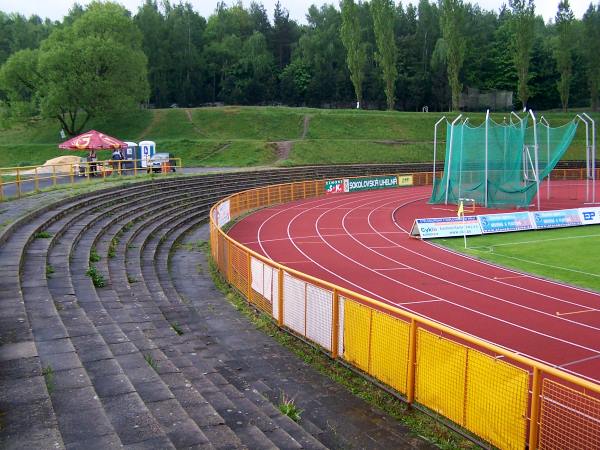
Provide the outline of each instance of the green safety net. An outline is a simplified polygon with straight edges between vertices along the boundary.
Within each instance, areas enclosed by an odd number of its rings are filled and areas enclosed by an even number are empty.
[[[459,199],[472,199],[479,205],[486,205],[490,207],[504,208],[528,206],[536,195],[538,186],[536,176],[538,171],[540,182],[548,176],[571,144],[577,128],[577,122],[574,120],[563,126],[553,128],[541,123],[536,124],[536,129],[532,126],[528,126],[526,119],[519,123],[500,124],[488,119],[477,127],[471,126],[467,121],[454,125],[447,123],[446,146],[443,178],[435,179],[431,197],[429,203],[435,204],[446,203],[458,204]],[[535,144],[535,133],[537,133],[537,152]],[[487,158],[486,155],[486,134],[487,136]]]

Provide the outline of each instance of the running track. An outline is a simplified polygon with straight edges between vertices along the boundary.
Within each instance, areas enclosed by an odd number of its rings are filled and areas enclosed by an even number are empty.
[[[432,187],[391,189],[353,194],[339,194],[280,205],[251,214],[233,227],[229,234],[240,243],[282,264],[458,329],[522,354],[600,383],[600,294],[553,282],[481,262],[441,248],[429,242],[410,238],[407,233],[416,217],[438,217],[456,214],[454,209],[444,210],[442,205],[426,205]],[[566,205],[545,203],[548,208],[573,207],[573,201]]]

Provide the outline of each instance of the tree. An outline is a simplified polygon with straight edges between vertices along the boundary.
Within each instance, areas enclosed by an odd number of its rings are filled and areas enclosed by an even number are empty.
[[[523,108],[527,108],[527,101],[529,97],[529,92],[528,87],[531,52],[534,44],[535,30],[534,24],[535,18],[535,9],[534,0],[509,0],[509,6],[512,12],[511,25],[513,59],[518,79],[518,97],[522,104]]]
[[[361,42],[361,28],[356,5],[353,0],[342,0],[340,4],[342,17],[342,25],[340,31],[341,38],[347,53],[347,65],[350,72],[350,77],[353,84],[358,108],[362,100],[362,85],[364,78],[364,72],[367,56],[366,48],[365,44]]]
[[[460,96],[462,85],[459,78],[464,61],[466,46],[464,32],[464,8],[462,0],[443,0],[441,11],[441,27],[446,50],[448,79],[452,95],[452,110],[459,110]]]
[[[590,4],[588,9],[583,17],[584,31],[584,38],[582,42],[584,49],[584,53],[587,66],[587,72],[590,95],[590,103],[593,111],[598,111],[599,107],[598,97],[600,86],[600,4],[596,5]]]
[[[572,48],[573,44],[572,27],[574,16],[569,4],[569,0],[563,0],[559,2],[558,9],[555,20],[557,32],[557,38],[555,41],[554,55],[556,60],[558,70],[560,74],[560,79],[557,85],[561,100],[563,112],[566,112],[568,108],[570,87],[572,75]]]
[[[394,109],[395,101],[395,84],[398,74],[396,65],[397,57],[397,49],[394,32],[394,5],[393,0],[372,0],[371,6],[373,17],[373,21],[377,50],[376,57],[382,72],[382,77],[385,84],[385,91],[388,111]]]
[[[25,49],[12,54],[0,69],[0,91],[4,91],[5,101],[11,116],[18,119],[29,117],[36,113],[38,109],[37,89],[43,80],[39,72],[38,65],[38,50]]]

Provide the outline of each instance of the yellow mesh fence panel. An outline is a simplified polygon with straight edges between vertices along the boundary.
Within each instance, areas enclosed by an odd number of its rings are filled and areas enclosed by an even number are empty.
[[[268,188],[262,188],[258,190],[258,205],[256,206],[264,206],[269,204],[268,201]]]
[[[290,184],[280,185],[280,192],[281,202],[283,203],[288,202],[292,200],[292,185]]]
[[[273,187],[269,187],[269,195],[271,203],[271,204],[280,203],[281,201],[280,190],[278,186],[271,186]]]
[[[529,383],[529,375],[527,371],[470,348],[468,354],[467,379],[467,396],[465,416],[465,427],[474,433],[500,448],[505,449],[522,449],[526,440],[526,436]]]
[[[293,191],[292,195],[294,200],[300,199],[303,198],[303,183],[299,182],[295,183],[293,183]]]
[[[344,358],[365,372],[369,372],[369,362],[371,319],[372,309],[368,307],[344,298]]]
[[[316,186],[314,182],[310,182],[306,181],[308,182],[304,182],[304,188],[306,193],[306,197],[308,198],[316,196]]]
[[[542,385],[541,415],[539,449],[560,449],[595,450],[600,449],[600,400],[548,379],[544,379]]]
[[[228,266],[227,260],[228,256],[227,249],[227,241],[221,234],[218,239],[217,246],[217,250],[218,254],[217,263],[220,271],[225,274],[226,278],[228,275]]]
[[[406,393],[409,344],[410,324],[382,312],[374,311],[372,316],[371,349],[371,363],[370,374],[402,393]]]
[[[418,329],[417,334],[417,360],[415,394],[417,401],[435,411],[457,423],[462,425],[464,420],[464,407],[466,376],[467,352],[466,347],[422,329]]]
[[[229,282],[232,284],[245,295],[247,295],[249,278],[247,254],[242,250],[234,245],[230,245],[231,256],[230,254],[230,263]]]

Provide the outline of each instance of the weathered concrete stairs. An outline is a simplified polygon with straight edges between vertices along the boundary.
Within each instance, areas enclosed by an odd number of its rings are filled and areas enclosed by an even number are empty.
[[[210,205],[227,193],[257,185],[309,178],[316,174],[298,170],[169,179],[89,194],[45,206],[8,226],[0,238],[0,448],[47,449],[232,448],[425,448],[430,445],[409,435],[403,427],[323,377],[246,321],[220,294],[209,279],[205,254],[192,244],[208,239],[205,223]],[[277,406],[283,394],[293,399],[305,411],[299,424],[280,413]],[[96,288],[86,273],[91,264],[104,277],[107,286]]]

